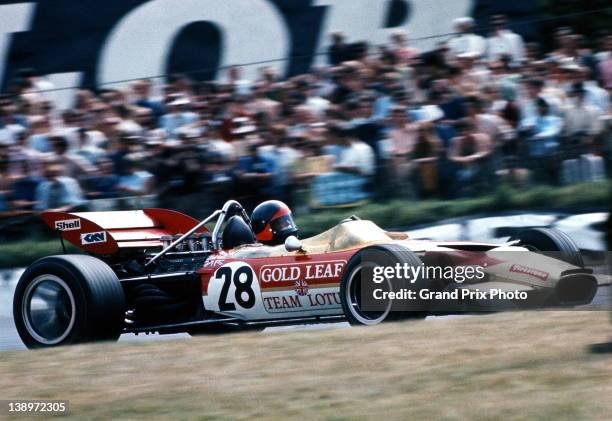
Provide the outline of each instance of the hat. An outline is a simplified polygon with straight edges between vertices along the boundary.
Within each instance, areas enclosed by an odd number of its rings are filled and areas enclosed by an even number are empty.
[[[454,20],[453,23],[455,27],[470,26],[471,28],[474,24],[474,19],[470,17],[459,17]]]
[[[186,105],[190,103],[190,100],[186,97],[182,95],[177,95],[168,105],[171,106],[179,106]]]
[[[456,57],[460,59],[473,59],[471,60],[478,58],[479,54],[479,53],[473,51],[470,51],[459,54],[457,54]]]

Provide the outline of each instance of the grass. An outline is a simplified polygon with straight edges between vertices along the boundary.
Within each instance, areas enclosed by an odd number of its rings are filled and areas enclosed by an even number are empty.
[[[150,419],[288,419],[441,419],[608,419],[612,409],[612,356],[591,355],[587,350],[590,344],[608,339],[609,317],[604,311],[510,313],[464,318],[390,324],[375,327],[280,333],[243,333],[186,340],[76,346],[44,351],[3,353],[0,359],[0,387],[4,399],[19,398],[69,399],[74,418],[107,419],[112,417]]]
[[[580,184],[558,188],[542,186],[521,190],[503,187],[490,194],[479,197],[449,201],[437,200],[410,201],[404,200],[395,200],[384,203],[374,203],[351,209],[324,210],[296,216],[296,222],[300,228],[302,237],[311,236],[331,227],[352,214],[356,214],[363,219],[369,219],[386,228],[406,227],[435,222],[444,219],[478,213],[534,209],[549,209],[570,211],[592,207],[609,206],[611,182],[607,181],[599,183]],[[62,250],[58,240],[53,240],[27,240],[0,245],[0,268],[8,268],[28,265],[38,258],[57,253]]]
[[[0,268],[24,267],[29,265],[39,258],[50,255],[63,253],[60,241],[57,238],[53,240],[27,240],[4,244],[0,245]],[[67,252],[78,252],[78,249],[67,242],[65,242]]]
[[[579,184],[557,188],[546,186],[539,186],[520,190],[502,186],[491,194],[478,197],[448,201],[440,200],[427,200],[410,202],[406,200],[395,200],[385,203],[373,203],[352,210],[348,209],[327,210],[299,216],[297,222],[305,236],[313,235],[336,224],[341,220],[354,213],[364,219],[370,219],[385,228],[411,226],[435,222],[444,219],[478,213],[533,209],[573,210],[574,209],[609,205],[611,182]]]

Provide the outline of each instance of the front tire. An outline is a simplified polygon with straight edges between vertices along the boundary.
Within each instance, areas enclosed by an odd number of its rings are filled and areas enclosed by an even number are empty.
[[[584,267],[584,262],[580,250],[573,240],[565,232],[550,228],[534,228],[521,231],[517,234],[509,239],[509,242],[518,240],[518,246],[524,247],[532,251],[553,257],[579,267]]]
[[[340,294],[343,311],[350,325],[375,325],[386,321],[397,320],[403,318],[424,318],[427,313],[425,302],[418,300],[400,301],[387,299],[375,302],[367,297],[373,289],[380,287],[384,291],[395,292],[405,289],[417,292],[426,286],[424,278],[420,276],[411,283],[403,279],[385,279],[377,286],[372,283],[372,270],[376,267],[393,267],[397,265],[413,267],[423,266],[421,259],[408,249],[397,245],[378,245],[365,248],[354,255],[347,264],[340,285]]]
[[[13,314],[17,330],[24,344],[29,348],[41,348],[96,341],[116,341],[122,332],[125,316],[125,299],[123,290],[117,276],[106,263],[91,256],[83,255],[63,255],[43,258],[32,264],[21,277],[16,288],[13,305]]]

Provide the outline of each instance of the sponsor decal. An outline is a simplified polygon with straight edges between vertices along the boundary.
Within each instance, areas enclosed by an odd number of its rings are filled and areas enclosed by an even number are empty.
[[[55,230],[61,231],[65,231],[80,230],[81,228],[81,224],[80,219],[75,219],[61,220],[55,221]]]
[[[214,267],[219,267],[224,265],[225,261],[220,259],[209,259],[204,263],[203,267],[207,268]]]
[[[309,280],[326,281],[324,280],[334,281],[339,279],[346,264],[346,261],[328,261],[326,262],[318,262],[276,265],[266,265],[261,267],[259,275],[263,287],[270,286],[274,284],[285,283],[289,282],[294,285],[298,280],[306,281]]]
[[[524,266],[517,264],[513,264],[510,268],[510,272],[518,273],[528,275],[540,279],[544,281],[549,277],[549,273],[536,269]]]
[[[264,304],[267,310],[282,310],[287,309],[302,308],[303,306],[298,296],[273,296],[271,297],[263,297]]]
[[[265,309],[272,312],[283,310],[297,309],[310,310],[323,307],[327,309],[330,308],[337,308],[341,305],[340,294],[337,292],[318,292],[313,294],[297,295],[283,295],[263,297],[263,301]]]
[[[84,233],[80,236],[81,240],[81,244],[86,245],[101,243],[105,243],[107,240],[107,236],[105,230],[100,232]]]
[[[307,295],[309,289],[308,284],[305,280],[296,280],[295,285],[295,292],[296,292],[298,296],[303,296]]]

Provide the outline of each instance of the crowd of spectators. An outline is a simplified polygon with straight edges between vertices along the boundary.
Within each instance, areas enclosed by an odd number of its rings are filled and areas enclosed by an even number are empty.
[[[471,17],[455,20],[457,33],[426,53],[411,44],[406,32],[395,31],[388,45],[376,46],[363,42],[349,42],[342,33],[331,34],[326,66],[314,67],[310,73],[284,79],[272,67],[262,67],[256,80],[244,79],[242,67],[230,67],[218,82],[197,82],[185,76],[173,76],[162,87],[144,79],[118,89],[79,90],[71,109],[57,109],[48,80],[26,71],[11,85],[11,93],[0,97],[0,214],[10,216],[50,209],[85,209],[92,200],[154,195],[161,201],[194,196],[198,208],[210,208],[231,197],[250,205],[268,198],[282,198],[300,211],[309,207],[354,204],[367,199],[442,197],[448,199],[487,191],[501,179],[520,184],[535,182],[557,184],[601,177],[609,155],[610,93],[612,86],[612,35],[588,40],[566,27],[556,30],[557,49],[545,53],[537,43],[527,43],[509,28],[503,16],[494,16],[488,36],[477,35]]]

